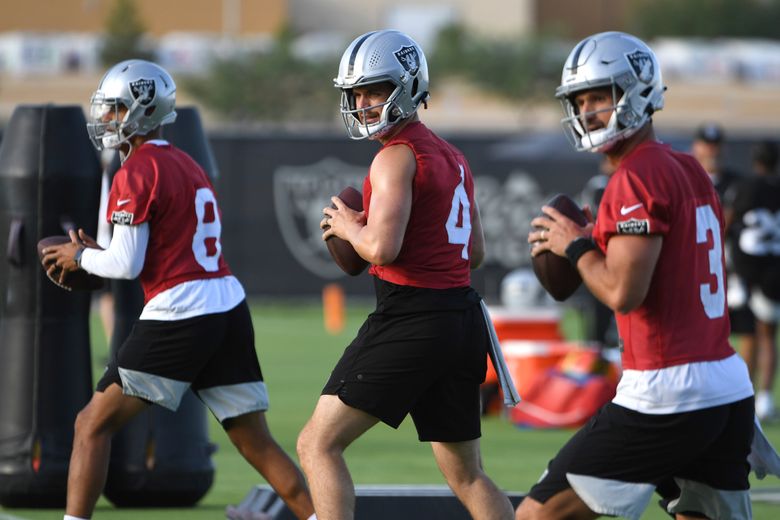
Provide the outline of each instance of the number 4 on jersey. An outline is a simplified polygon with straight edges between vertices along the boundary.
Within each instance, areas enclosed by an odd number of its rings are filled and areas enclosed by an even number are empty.
[[[469,260],[468,247],[471,231],[470,208],[470,203],[464,185],[465,174],[463,166],[459,164],[460,170],[460,182],[457,186],[454,191],[451,208],[446,225],[449,243],[463,245],[461,255],[464,260]]]

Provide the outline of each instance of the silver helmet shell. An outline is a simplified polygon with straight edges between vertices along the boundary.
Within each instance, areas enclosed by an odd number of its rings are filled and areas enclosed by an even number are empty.
[[[411,116],[429,97],[429,78],[426,58],[422,50],[414,40],[405,34],[395,30],[379,30],[364,34],[355,39],[348,47],[341,58],[338,75],[334,80],[334,86],[342,90],[341,103],[341,114],[349,136],[354,139],[361,139],[380,136],[397,123]],[[376,107],[356,108],[352,88],[383,82],[388,82],[395,86],[387,101]],[[361,122],[366,111],[382,108],[380,120],[370,124]]]
[[[654,112],[662,109],[664,104],[664,90],[660,68],[654,53],[645,43],[633,36],[620,32],[604,32],[586,38],[576,45],[566,60],[562,73],[561,84],[556,90],[556,96],[562,103],[565,115],[562,124],[566,133],[578,151],[607,152],[618,142],[631,136],[648,122]],[[589,132],[584,122],[587,114],[580,114],[572,99],[579,92],[600,87],[611,87],[613,95],[612,115],[606,128]]]
[[[87,126],[88,133],[94,145],[98,150],[118,148],[135,135],[145,135],[162,125],[173,123],[176,119],[175,104],[176,85],[171,76],[162,67],[149,61],[134,59],[118,63],[108,70],[101,80],[97,89],[91,97],[89,119]],[[121,117],[121,108],[126,109],[125,115]]]

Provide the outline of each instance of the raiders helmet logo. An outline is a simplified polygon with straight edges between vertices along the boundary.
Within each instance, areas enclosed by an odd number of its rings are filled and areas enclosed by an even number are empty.
[[[631,54],[625,55],[639,80],[644,83],[650,83],[654,76],[654,67],[652,57],[646,52],[640,51],[638,50]]]
[[[145,106],[150,104],[154,100],[156,93],[155,81],[152,79],[140,79],[129,83],[130,92],[134,99],[138,101],[140,104]]]
[[[394,53],[398,61],[411,76],[416,75],[419,69],[419,65],[420,61],[417,49],[413,46],[405,46]]]

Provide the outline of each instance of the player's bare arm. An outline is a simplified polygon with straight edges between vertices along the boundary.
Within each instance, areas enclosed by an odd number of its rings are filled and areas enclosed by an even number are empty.
[[[661,250],[663,241],[661,235],[639,236],[622,235],[611,238],[608,243],[606,256],[599,251],[592,251],[582,256],[578,262],[577,267],[584,282],[594,296],[616,312],[627,313],[637,308],[646,298]]]
[[[350,213],[358,213],[339,209],[334,210],[326,208],[325,212],[330,218],[331,229],[335,235],[349,241],[361,257],[375,265],[385,265],[394,261],[400,251],[411,210],[412,192],[412,183],[416,169],[416,161],[410,148],[402,144],[382,149],[371,164],[370,176],[372,189],[369,218],[362,226]]]
[[[479,208],[475,198],[471,213],[471,223],[472,227],[471,232],[471,238],[472,242],[471,247],[470,266],[472,270],[478,268],[484,260],[485,254],[485,244],[484,235]]]
[[[578,262],[577,267],[587,287],[602,302],[616,312],[626,313],[638,307],[645,299],[661,249],[662,241],[661,236],[614,236],[608,243],[606,256],[597,250],[586,252]],[[572,241],[580,237],[590,238],[593,228],[593,218],[589,208],[583,208],[591,223],[587,226],[581,227],[554,208],[546,206],[542,208],[544,215],[531,220],[532,227],[540,228],[529,233],[529,243],[533,244],[532,256],[548,250],[565,257],[565,250]]]

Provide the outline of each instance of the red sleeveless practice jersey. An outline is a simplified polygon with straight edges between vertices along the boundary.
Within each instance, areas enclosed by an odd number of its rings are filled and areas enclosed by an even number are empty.
[[[674,151],[667,145],[655,142],[641,144],[627,155],[609,181],[599,206],[594,238],[604,252],[609,240],[616,235],[660,235],[664,238],[662,248],[645,301],[636,309],[626,314],[615,313],[622,346],[622,360],[624,369],[652,370],[693,362],[721,360],[735,353],[728,342],[730,327],[726,304],[723,217],[718,197],[708,176],[692,156]]]
[[[411,212],[399,255],[391,264],[383,266],[372,265],[369,272],[381,279],[400,285],[439,289],[468,286],[470,282],[471,212],[474,202],[474,183],[468,163],[460,151],[437,136],[420,122],[411,122],[383,146],[406,145],[414,152],[417,165],[413,183]],[[363,194],[366,216],[370,216],[371,184],[369,173],[364,182]]]
[[[232,274],[222,255],[220,242],[221,228],[220,213],[211,183],[199,165],[185,153],[169,144],[161,145],[145,143],[134,152],[116,173],[109,196],[107,215],[108,221],[116,225],[137,225],[148,221],[150,235],[140,279],[147,302],[157,294],[181,283],[194,280],[220,277]]]

